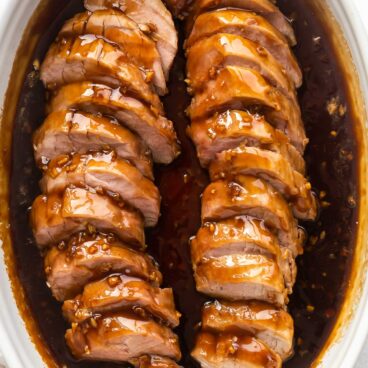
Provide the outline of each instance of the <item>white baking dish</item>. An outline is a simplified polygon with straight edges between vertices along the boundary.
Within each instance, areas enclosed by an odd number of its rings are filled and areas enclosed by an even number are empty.
[[[367,190],[368,176],[366,162],[368,155],[367,139],[368,133],[368,127],[363,100],[368,107],[368,26],[368,0],[318,0],[322,5],[321,11],[326,11],[327,3],[340,26],[349,47],[352,59],[360,82],[356,82],[354,72],[349,62],[346,66],[352,74],[351,87],[354,91],[356,96],[355,100],[361,119],[360,131],[362,136],[363,154],[361,165],[361,202],[357,250],[353,266],[353,276],[350,283],[350,291],[330,340],[314,366],[333,368],[350,368],[354,366],[368,331],[368,283],[367,272],[368,246],[367,242],[368,236],[367,216],[368,212],[367,199],[363,189]],[[6,366],[12,368],[36,368],[45,366],[31,341],[14,301],[6,269],[4,265],[2,252],[0,252],[0,350],[3,355],[3,361]],[[38,0],[0,0],[0,107],[2,106],[15,54],[25,28],[38,3]],[[342,54],[348,52],[335,24],[336,38],[340,44]],[[3,220],[0,225],[2,235],[8,233],[8,224]],[[0,202],[2,207],[7,205],[6,193],[1,192]],[[0,174],[0,184],[6,179]],[[1,244],[8,239],[0,239]],[[3,164],[0,163],[0,172]]]

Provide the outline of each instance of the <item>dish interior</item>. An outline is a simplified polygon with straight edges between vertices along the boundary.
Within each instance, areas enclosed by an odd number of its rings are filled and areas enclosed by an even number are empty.
[[[278,4],[282,12],[292,18],[298,41],[298,45],[294,51],[304,73],[304,83],[299,93],[304,122],[310,142],[306,154],[306,158],[310,179],[322,203],[319,220],[311,224],[303,224],[309,235],[304,255],[298,258],[298,277],[289,307],[295,322],[295,356],[284,365],[288,368],[308,368],[322,348],[330,333],[344,297],[355,240],[358,203],[357,157],[358,151],[354,129],[354,118],[350,110],[344,73],[329,39],[329,34],[311,6],[303,0],[279,0]],[[29,209],[33,200],[39,192],[38,183],[40,174],[34,163],[31,138],[33,132],[44,120],[45,92],[33,65],[34,60],[42,61],[45,53],[64,21],[83,9],[81,3],[76,1],[60,1],[56,3],[50,0],[46,4],[37,24],[37,33],[41,36],[29,64],[18,103],[13,132],[10,207],[12,234],[16,265],[32,314],[29,318],[34,318],[45,343],[58,364],[70,367],[114,367],[111,363],[77,363],[69,353],[64,340],[64,335],[67,325],[60,314],[60,306],[53,298],[45,283],[42,259],[34,242],[29,224]],[[185,55],[179,54],[172,70],[169,88],[171,92],[164,100],[167,117],[174,122],[182,144],[183,154],[169,167],[156,167],[155,177],[162,196],[162,214],[158,226],[148,233],[148,250],[156,259],[164,276],[164,283],[174,289],[177,307],[183,315],[178,332],[181,338],[183,357],[182,365],[188,368],[197,367],[189,354],[194,341],[195,327],[200,320],[201,308],[206,299],[196,292],[192,272],[188,241],[200,226],[200,195],[208,182],[207,173],[199,166],[194,147],[184,132],[189,122],[184,113],[190,101],[184,81]],[[183,41],[183,24],[179,22],[178,27],[181,36],[180,45]]]

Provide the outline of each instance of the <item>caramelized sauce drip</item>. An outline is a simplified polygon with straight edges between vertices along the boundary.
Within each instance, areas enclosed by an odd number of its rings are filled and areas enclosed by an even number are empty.
[[[295,320],[295,356],[284,365],[288,368],[299,368],[308,367],[321,349],[332,327],[344,295],[355,238],[357,207],[357,180],[356,161],[357,149],[353,128],[354,120],[350,113],[343,69],[337,62],[326,31],[305,0],[279,0],[280,9],[288,16],[295,18],[294,26],[298,41],[295,52],[304,72],[304,84],[299,92],[304,121],[310,142],[306,155],[310,180],[321,197],[322,205],[319,221],[311,224],[304,224],[310,236],[304,256],[298,258],[298,279],[289,305],[291,313]],[[182,313],[181,326],[177,330],[181,340],[183,356],[182,365],[186,368],[198,367],[189,354],[194,342],[196,324],[200,321],[202,305],[207,299],[196,292],[192,272],[188,240],[200,227],[200,196],[208,182],[207,172],[200,168],[193,145],[184,132],[189,122],[184,112],[190,101],[184,81],[185,58],[181,52],[174,63],[169,86],[170,93],[164,100],[167,117],[173,120],[182,143],[182,155],[169,167],[156,167],[156,182],[162,195],[162,216],[157,227],[148,233],[148,250],[156,259],[164,276],[164,284],[174,288],[177,308]],[[45,342],[60,366],[94,368],[115,367],[126,367],[128,365],[96,362],[77,362],[68,351],[64,339],[67,324],[62,317],[60,304],[55,301],[46,285],[42,259],[34,242],[29,224],[29,208],[39,191],[38,184],[40,173],[33,160],[31,135],[44,119],[44,89],[31,62],[19,101],[13,135],[11,190],[11,223],[17,267],[31,309]],[[41,61],[64,21],[83,9],[80,2],[64,0],[57,2],[51,2],[39,23],[40,40],[33,59]],[[179,51],[183,41],[183,24],[179,23],[181,37]]]

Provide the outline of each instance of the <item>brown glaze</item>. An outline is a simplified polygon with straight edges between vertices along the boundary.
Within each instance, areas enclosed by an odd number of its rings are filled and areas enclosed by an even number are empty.
[[[355,238],[357,207],[358,209],[356,161],[357,149],[353,129],[354,119],[349,108],[343,69],[338,63],[330,43],[328,33],[307,3],[302,0],[279,0],[280,9],[287,15],[296,19],[294,25],[299,43],[295,51],[304,73],[304,83],[299,93],[303,117],[310,140],[306,157],[311,181],[322,199],[322,206],[319,221],[306,227],[310,235],[304,256],[298,258],[298,280],[291,297],[290,310],[295,320],[296,332],[295,356],[284,366],[288,368],[307,368],[320,351],[332,328],[343,297]],[[181,338],[183,357],[182,364],[187,368],[198,367],[188,355],[193,346],[195,325],[200,321],[202,305],[206,299],[196,292],[192,273],[188,241],[189,237],[195,234],[200,225],[200,195],[209,181],[207,175],[200,167],[192,144],[184,132],[189,121],[183,112],[190,102],[184,81],[185,58],[180,54],[176,59],[169,86],[170,93],[164,100],[168,118],[174,121],[182,146],[182,155],[170,166],[156,169],[155,177],[162,196],[162,214],[158,226],[148,234],[148,250],[157,259],[164,276],[164,284],[174,288],[178,310],[183,314],[178,332]],[[33,241],[29,221],[28,209],[34,197],[39,193],[38,182],[40,174],[33,161],[31,135],[44,119],[44,91],[31,62],[28,68],[18,105],[13,134],[11,189],[11,222],[16,266],[32,315],[38,325],[40,334],[60,367],[64,364],[70,368],[83,367],[126,367],[109,363],[78,363],[70,356],[63,337],[67,327],[61,315],[61,305],[55,301],[45,283],[42,259]],[[32,60],[42,60],[48,48],[64,21],[83,9],[80,2],[65,0],[47,5],[35,32],[40,38]],[[327,112],[327,104],[330,100],[329,108],[331,115]]]

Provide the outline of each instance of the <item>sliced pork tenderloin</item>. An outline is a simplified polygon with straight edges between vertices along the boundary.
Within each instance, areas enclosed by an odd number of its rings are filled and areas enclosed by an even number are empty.
[[[287,295],[287,291],[281,271],[275,261],[263,255],[247,254],[240,254],[228,255],[210,259],[193,266],[196,285],[198,291],[207,295],[234,301],[258,300],[266,302],[282,307],[288,302]]]
[[[295,46],[296,42],[295,35],[292,27],[289,21],[280,11],[278,7],[273,4],[272,0],[201,0],[196,0],[193,5],[192,14],[190,18],[194,22],[198,15],[211,10],[215,10],[223,8],[236,8],[251,11],[256,13],[263,17],[287,38],[291,46]]]
[[[197,41],[187,52],[187,77],[190,89],[195,93],[201,91],[209,80],[213,79],[220,69],[229,65],[246,67],[254,69],[260,73],[273,87],[278,88],[287,96],[292,100],[296,101],[295,88],[286,75],[280,64],[267,49],[252,41],[238,35],[222,33],[217,33],[207,38]]]
[[[215,114],[207,119],[192,121],[191,125],[188,129],[188,133],[196,146],[198,157],[203,167],[207,167],[215,158],[217,153],[243,145],[258,147],[280,153],[291,163],[295,170],[305,175],[305,162],[302,156],[289,141],[285,134],[274,128],[266,121],[264,117],[258,114],[253,114],[248,111],[234,110],[228,110],[223,113]]]
[[[114,150],[119,158],[126,160],[138,168],[143,175],[153,180],[152,160],[150,152],[146,145],[136,136],[112,118],[108,118],[83,112],[66,111],[56,111],[50,114],[38,130],[33,134],[33,143],[36,161],[41,166],[58,156],[77,152],[81,154],[92,152],[107,150]]]
[[[80,324],[74,324],[71,329],[67,330],[66,337],[67,344],[74,355],[77,359],[127,362],[137,357],[144,355],[157,355],[171,358],[175,360],[179,360],[181,355],[177,336],[169,328],[149,319],[140,319],[135,315],[111,314]]]
[[[64,335],[71,353],[76,360],[98,360],[116,363],[132,363],[138,367],[179,367],[175,362],[181,358],[178,338],[171,329],[179,324],[180,315],[175,309],[172,289],[160,289],[162,277],[154,260],[146,254],[144,227],[157,225],[160,208],[160,194],[153,183],[152,161],[168,164],[180,153],[179,144],[172,123],[164,117],[164,109],[158,95],[167,93],[166,80],[177,50],[177,35],[171,15],[161,1],[123,0],[119,2],[86,0],[86,6],[101,8],[94,13],[89,11],[77,15],[66,23],[47,53],[40,70],[40,77],[48,91],[47,120],[34,136],[35,157],[44,174],[40,184],[43,194],[36,198],[31,209],[31,219],[35,241],[45,256],[44,269],[49,287],[58,301],[63,301],[63,313],[72,326]]]
[[[58,156],[49,163],[40,184],[42,191],[47,194],[57,191],[62,191],[70,185],[94,188],[98,192],[102,194],[107,192],[136,209],[140,211],[145,221],[145,226],[151,227],[157,224],[160,212],[160,194],[156,186],[148,179],[143,176],[138,169],[121,159],[117,158],[114,152],[105,153],[99,152],[82,155],[79,154]]]
[[[157,42],[157,48],[160,54],[164,69],[165,74],[167,78],[177,52],[178,42],[177,34],[173,20],[171,15],[161,0],[84,0],[84,4],[85,8],[92,12],[103,9],[118,9],[138,24],[139,28],[147,35]]]
[[[53,247],[47,251],[44,261],[44,266],[48,284],[54,297],[59,301],[73,298],[82,292],[84,286],[88,283],[102,278],[106,276],[110,273],[123,273],[130,276],[138,277],[149,282],[156,287],[160,285],[162,281],[162,276],[154,260],[149,256],[130,248],[112,235],[96,234],[90,234],[83,232],[71,237],[68,241]]]
[[[262,179],[249,176],[239,176],[230,181],[217,181],[208,185],[203,194],[202,201],[202,221],[217,221],[241,215],[246,215],[258,218],[264,221],[267,227],[276,232],[281,246],[285,247],[291,250],[293,256],[297,256],[303,252],[302,246],[304,239],[304,234],[298,227],[297,222],[293,216],[291,210],[283,197],[272,187]]]
[[[104,279],[87,284],[84,288],[83,292],[74,299],[66,300],[63,305],[63,312],[64,316],[68,321],[80,323],[95,315],[103,315],[107,313],[115,313],[127,311],[132,312],[147,318],[155,317],[162,323],[168,326],[173,327],[178,326],[180,315],[175,309],[172,289],[160,289],[141,279],[119,274],[112,274]]]
[[[96,230],[104,232],[111,232],[117,235],[120,239],[128,244],[141,249],[145,246],[144,226],[142,216],[136,211],[131,209],[122,203],[118,203],[107,196],[100,195],[82,188],[68,188],[62,193],[53,193],[49,195],[41,195],[37,197],[32,206],[31,215],[31,219],[34,237],[39,247],[43,248],[50,245],[55,244],[66,239],[71,235],[80,231],[88,230],[92,232]]]
[[[290,357],[293,352],[293,343],[294,327],[293,320],[290,314],[269,304],[254,301],[246,302],[242,302],[215,301],[205,305],[203,309],[202,320],[202,329],[214,331],[218,333],[225,333],[228,331],[241,331],[251,334],[264,343],[284,360]]]
[[[197,264],[207,259],[219,257],[226,255],[239,254],[247,253],[248,251],[252,254],[260,254],[272,257],[276,256],[279,251],[279,247],[277,239],[273,233],[269,231],[261,220],[246,216],[239,216],[232,218],[216,222],[207,222],[202,225],[198,231],[195,237],[190,240],[193,264]]]
[[[192,47],[195,43],[201,39],[207,38],[216,33],[227,33],[239,35],[256,43],[268,50],[281,65],[290,79],[296,87],[300,87],[302,83],[302,73],[298,64],[291,50],[287,41],[282,34],[262,17],[254,13],[241,10],[231,9],[220,10],[204,13],[197,18],[192,31],[186,42],[186,49]]]
[[[285,284],[290,294],[295,281],[296,275],[296,268],[294,259],[286,248],[281,248],[277,239],[273,233],[265,226],[263,221],[253,218],[245,216],[239,216],[217,222],[210,222],[203,224],[195,236],[191,241],[191,251],[193,264],[198,264],[209,259],[230,255],[245,254],[263,255],[276,261],[283,275]]]
[[[41,72],[40,77],[48,89],[57,89],[66,84],[88,81],[105,84],[114,88],[120,88],[124,93],[140,100],[149,106],[152,106],[162,113],[163,109],[162,104],[156,93],[154,93],[150,85],[150,76],[132,63],[127,54],[122,51],[115,45],[93,35],[83,35],[72,39],[64,38],[60,41],[53,43],[48,52],[41,67]]]
[[[217,112],[220,113],[230,109],[246,109],[251,108],[256,111],[260,110],[265,116],[268,122],[278,129],[284,132],[289,138],[292,143],[302,154],[308,141],[306,137],[303,122],[301,118],[300,108],[297,103],[290,100],[278,90],[270,85],[259,73],[254,70],[248,68],[237,66],[227,66],[220,70],[217,74],[215,79],[209,81],[203,91],[195,95],[188,110],[188,114],[192,120],[202,119],[210,116]]]
[[[257,338],[248,335],[231,333],[219,334],[203,331],[198,334],[194,349],[191,354],[201,365],[202,368],[216,368],[220,367],[225,368],[281,368],[282,364],[280,356],[273,351]]]
[[[211,179],[213,181],[224,178],[230,179],[237,175],[251,175],[262,178],[269,183],[285,197],[290,202],[295,217],[304,220],[314,220],[317,215],[317,204],[316,199],[311,190],[311,184],[307,181],[303,175],[293,169],[289,162],[279,153],[269,151],[253,147],[240,146],[240,147],[219,153],[216,158],[211,164],[209,170]]]
[[[58,35],[58,40],[91,34],[102,37],[118,46],[129,58],[136,66],[143,69],[147,72],[154,72],[152,80],[158,93],[163,96],[167,91],[166,82],[160,55],[153,40],[141,31],[137,23],[132,20],[119,10],[109,9],[104,10],[98,10],[92,13],[90,12],[79,13],[65,23]]]
[[[81,110],[93,113],[100,113],[114,117],[123,125],[138,135],[151,150],[155,162],[167,164],[172,162],[179,154],[180,150],[176,134],[174,130],[172,122],[161,115],[154,109],[150,109],[136,99],[123,95],[120,91],[101,84],[94,84],[90,82],[71,84],[63,87],[54,95],[48,107],[49,112],[60,111],[64,111],[68,109],[74,109]]]

